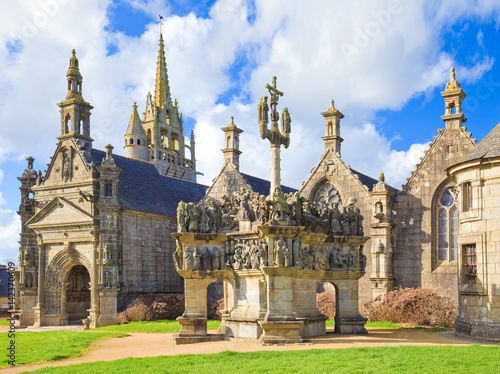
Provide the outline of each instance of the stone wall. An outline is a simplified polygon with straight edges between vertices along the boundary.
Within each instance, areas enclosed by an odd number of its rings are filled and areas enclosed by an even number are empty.
[[[403,187],[403,191],[399,193],[394,208],[396,213],[395,218],[397,225],[394,258],[394,274],[398,287],[421,287],[431,289],[441,296],[448,296],[457,302],[457,260],[450,260],[438,261],[437,252],[437,236],[435,232],[437,227],[436,210],[437,200],[445,187],[452,187],[453,183],[446,176],[446,169],[454,163],[460,157],[464,155],[474,148],[474,143],[469,134],[465,132],[465,127],[441,129],[423,158],[421,162]]]
[[[123,285],[120,292],[124,294],[132,294],[155,292],[182,292],[183,288],[182,278],[177,273],[173,264],[172,255],[175,251],[175,241],[170,234],[176,231],[177,224],[175,218],[158,216],[124,210],[122,214],[123,230],[123,260],[122,279]],[[125,295],[119,296],[124,299]]]

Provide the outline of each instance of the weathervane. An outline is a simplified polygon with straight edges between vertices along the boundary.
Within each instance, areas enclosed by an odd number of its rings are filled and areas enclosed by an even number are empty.
[[[277,89],[277,77],[273,76],[272,81],[273,85],[266,84],[265,88],[269,90],[271,113],[271,129],[267,128],[269,107],[267,103],[268,96],[263,96],[258,106],[258,116],[260,133],[261,139],[269,139],[271,148],[271,182],[270,195],[273,196],[275,188],[280,186],[280,146],[282,145],[287,149],[290,143],[291,119],[287,107],[283,109],[281,121],[281,133],[278,126],[279,114],[276,108],[278,103],[279,97],[285,94]]]

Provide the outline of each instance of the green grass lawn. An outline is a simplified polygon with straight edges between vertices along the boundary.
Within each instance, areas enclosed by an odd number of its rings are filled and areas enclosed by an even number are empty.
[[[160,320],[159,321],[139,322],[133,322],[128,324],[120,325],[114,325],[92,329],[92,331],[106,331],[129,332],[154,333],[174,333],[179,332],[181,327],[177,320]],[[208,320],[207,323],[207,329],[216,329],[220,326],[220,321]]]
[[[10,326],[10,320],[0,320],[0,326]]]
[[[128,332],[153,333],[175,333],[180,331],[180,324],[175,320],[158,320],[160,321],[142,322],[134,322],[122,325],[113,325],[94,329],[91,331],[105,331]],[[369,322],[364,326],[371,327],[392,328],[397,329],[401,329],[402,327],[391,322]],[[217,329],[221,321],[207,320],[207,329]],[[333,320],[326,320],[326,327],[334,327],[335,324]],[[438,329],[434,331],[441,331],[444,329]]]
[[[75,331],[47,331],[45,332],[16,332],[15,337],[16,365],[23,365],[37,362],[58,360],[80,355],[92,342],[109,337],[122,337],[128,334],[122,333]],[[2,347],[2,353],[0,356],[0,368],[8,366],[7,349],[10,345],[10,339],[7,333],[2,333],[0,336],[0,347]]]
[[[241,353],[228,351],[217,354],[166,356],[150,358],[130,358],[107,362],[100,362],[41,369],[32,373],[118,373],[122,374],[135,373],[147,374],[152,373],[221,373],[333,373],[399,373],[403,372],[420,373],[497,373],[499,369],[500,347],[496,346],[410,346],[367,348],[330,349],[318,350],[253,352]]]

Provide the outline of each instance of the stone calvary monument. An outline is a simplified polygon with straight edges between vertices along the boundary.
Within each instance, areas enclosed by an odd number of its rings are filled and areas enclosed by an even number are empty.
[[[265,95],[258,104],[260,135],[271,142],[271,189],[269,197],[243,189],[231,198],[223,197],[221,201],[206,197],[197,204],[180,202],[177,209],[178,232],[171,235],[178,241],[173,263],[185,282],[185,313],[178,319],[182,327],[175,340],[178,344],[203,341],[213,339],[207,333],[207,286],[214,281],[223,281],[224,305],[219,333],[226,338],[255,339],[264,344],[299,343],[304,338],[326,334],[325,318],[316,307],[316,283],[328,282],[334,285],[336,293],[335,332],[343,334],[366,334],[364,326],[366,319],[360,315],[358,308],[358,280],[364,275],[366,262],[362,245],[370,238],[363,235],[362,217],[354,198],[349,199],[347,205],[331,204],[325,200],[313,203],[296,193],[284,194],[280,187],[280,145],[288,147],[290,140],[291,120],[287,107],[282,111],[281,132],[278,126],[279,115],[276,109],[279,97],[284,94],[276,88],[276,77],[273,77],[273,85],[266,85],[270,95],[271,129],[267,127],[269,109]]]

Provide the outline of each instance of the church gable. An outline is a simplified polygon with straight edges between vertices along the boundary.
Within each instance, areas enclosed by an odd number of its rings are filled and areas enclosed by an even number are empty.
[[[403,187],[403,191],[415,195],[421,194],[423,190],[430,188],[433,189],[445,179],[446,175],[445,170],[461,158],[474,150],[475,146],[476,140],[471,138],[471,133],[466,131],[466,127],[463,126],[457,129],[451,128],[446,128],[438,130],[438,134],[430,144],[429,148],[420,162],[407,180],[407,183]]]
[[[77,226],[93,224],[94,220],[90,214],[63,197],[56,197],[35,214],[26,224],[32,229],[39,229],[50,228],[58,226]]]
[[[346,202],[350,197],[363,198],[369,198],[370,187],[365,185],[360,181],[360,176],[336,154],[329,149],[321,158],[317,166],[312,169],[310,177],[305,181],[300,191],[301,195],[311,200],[313,200],[323,185],[328,182],[332,183],[338,190],[341,201]]]
[[[44,186],[48,186],[73,183],[87,181],[91,175],[89,175],[90,167],[86,162],[76,143],[72,139],[60,141],[48,167],[44,180]]]
[[[236,168],[231,162],[226,162],[218,176],[214,178],[212,186],[208,188],[205,197],[210,197],[219,201],[222,201],[222,197],[225,195],[226,197],[231,198],[235,192],[239,192],[243,187],[247,190],[254,191],[250,185],[243,176]]]

